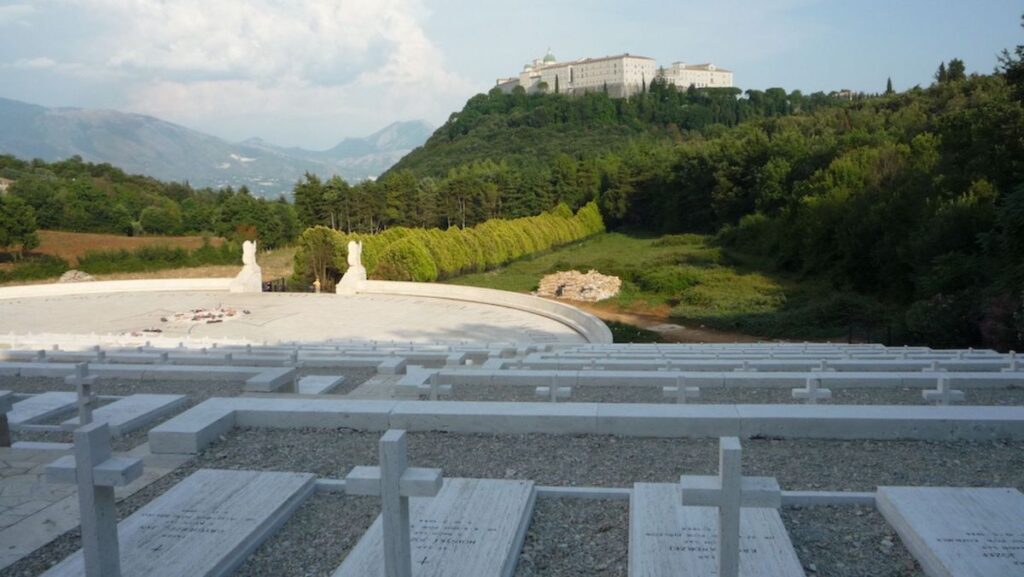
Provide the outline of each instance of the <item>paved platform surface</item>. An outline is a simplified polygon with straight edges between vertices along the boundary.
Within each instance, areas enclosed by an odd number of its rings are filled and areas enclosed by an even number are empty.
[[[277,293],[245,294],[186,292],[132,293],[15,299],[0,301],[0,331],[17,333],[104,334],[125,334],[158,328],[164,337],[198,337],[248,339],[254,342],[287,340],[314,341],[338,339],[395,340],[420,342],[449,341],[537,343],[584,343],[583,337],[564,324],[540,315],[494,305],[428,298],[378,295],[343,296],[328,294]],[[173,323],[160,320],[192,309],[234,308],[240,313],[236,317],[217,323]]]

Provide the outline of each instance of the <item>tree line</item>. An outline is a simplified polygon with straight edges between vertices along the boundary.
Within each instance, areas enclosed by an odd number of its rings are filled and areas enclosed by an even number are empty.
[[[135,235],[213,234],[235,240],[257,238],[267,248],[292,243],[300,231],[293,206],[283,198],[272,200],[254,197],[247,188],[195,189],[186,183],[170,183],[139,175],[130,175],[108,164],[87,163],[77,156],[63,161],[48,163],[40,160],[24,161],[9,155],[0,155],[0,178],[11,180],[7,194],[0,198],[0,248],[31,249],[37,243],[33,234],[36,229]]]

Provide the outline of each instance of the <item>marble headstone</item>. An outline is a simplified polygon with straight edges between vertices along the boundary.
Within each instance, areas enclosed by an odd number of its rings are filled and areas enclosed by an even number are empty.
[[[433,498],[411,498],[411,522],[412,574],[416,577],[509,577],[513,574],[533,509],[535,494],[533,483],[529,481],[516,481],[455,478],[445,480],[442,490]],[[384,576],[382,554],[382,521],[379,516],[332,577],[379,577]]]
[[[680,485],[636,483],[630,503],[629,577],[646,577],[715,576],[718,571],[718,514],[715,507],[682,506]],[[745,508],[741,509],[740,534],[740,575],[744,577],[804,577],[804,572],[777,510],[772,508]]]
[[[312,474],[201,469],[118,524],[122,574],[126,577],[218,577],[228,575],[313,492],[315,479]],[[80,550],[45,573],[44,577],[76,577],[84,575],[83,557]]]
[[[1024,575],[1024,494],[1013,488],[888,487],[879,487],[876,506],[889,523],[894,527],[909,551],[913,554],[929,577],[1019,577]]]

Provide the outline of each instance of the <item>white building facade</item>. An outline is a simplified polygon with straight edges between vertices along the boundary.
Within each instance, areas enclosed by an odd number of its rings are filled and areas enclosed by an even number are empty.
[[[657,76],[657,65],[652,58],[627,54],[597,58],[588,58],[564,62],[558,62],[550,52],[542,59],[538,59],[526,65],[517,78],[498,79],[497,86],[508,93],[518,86],[522,86],[527,93],[546,92],[572,95],[606,90],[615,97],[627,96],[639,92]]]
[[[507,93],[521,86],[529,93],[546,92],[574,95],[592,92],[605,91],[614,97],[626,97],[644,90],[660,73],[671,83],[684,89],[692,85],[698,88],[732,86],[732,72],[716,68],[713,64],[690,66],[683,63],[674,63],[671,68],[660,71],[654,59],[642,56],[627,54],[597,58],[586,58],[572,61],[560,62],[549,52],[541,59],[537,59],[526,65],[518,77],[501,78],[497,80],[497,87]]]
[[[731,71],[719,68],[711,63],[691,65],[681,62],[677,62],[662,71],[663,77],[671,84],[685,90],[692,86],[696,88],[716,88],[733,86],[733,75]]]

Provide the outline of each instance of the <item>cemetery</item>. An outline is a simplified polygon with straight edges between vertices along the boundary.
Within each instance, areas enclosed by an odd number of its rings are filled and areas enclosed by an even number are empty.
[[[90,576],[303,575],[407,577],[654,576],[839,576],[1016,577],[1024,574],[1024,362],[1013,352],[892,347],[869,343],[615,344],[601,320],[563,303],[497,291],[355,278],[334,294],[262,294],[249,283],[166,281],[163,289],[136,281],[0,289],[0,575]],[[160,323],[161,316],[192,310],[247,311],[228,322]]]

